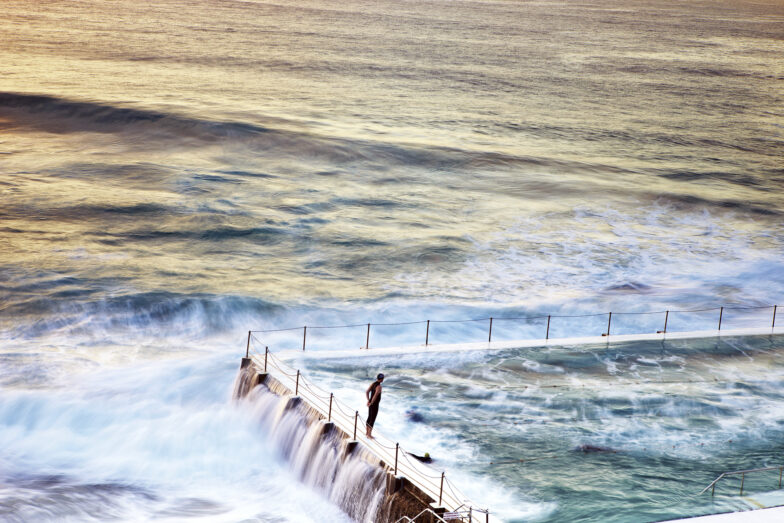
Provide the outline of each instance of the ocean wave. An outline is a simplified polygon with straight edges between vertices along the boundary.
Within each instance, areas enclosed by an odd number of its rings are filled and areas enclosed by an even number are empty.
[[[18,474],[1,477],[4,492],[0,500],[0,513],[5,521],[11,522],[40,521],[61,521],[65,519],[87,521],[114,520],[125,504],[132,503],[147,504],[160,502],[160,498],[152,491],[118,482],[81,482],[77,479],[60,474],[43,475]]]
[[[616,167],[582,161],[558,160],[548,157],[513,155],[487,150],[476,150],[451,147],[418,145],[346,138],[338,136],[326,137],[306,131],[293,131],[281,128],[240,121],[218,121],[149,109],[121,107],[94,101],[77,101],[51,96],[0,92],[0,115],[7,120],[6,127],[17,127],[62,134],[83,132],[133,134],[133,140],[128,140],[135,148],[190,147],[201,147],[206,144],[225,143],[246,147],[252,153],[262,153],[267,157],[322,159],[331,167],[316,171],[320,175],[333,175],[341,171],[334,168],[336,164],[360,164],[380,173],[392,166],[418,167],[446,171],[456,170],[473,172],[478,169],[509,169],[527,167],[576,172],[626,172]],[[273,175],[230,170],[223,174],[243,176],[268,177]],[[388,177],[387,182],[407,182],[411,180]],[[232,181],[220,176],[215,181]],[[129,171],[138,173],[138,168],[131,167]]]
[[[200,230],[168,230],[140,229],[126,233],[95,233],[99,243],[110,245],[132,241],[150,241],[167,240],[171,241],[188,240],[202,240],[212,242],[242,238],[252,240],[256,243],[269,245],[281,241],[285,235],[285,231],[271,227],[252,227],[248,228],[224,226]]]
[[[114,133],[126,132],[134,128],[153,126],[179,133],[185,137],[198,137],[203,139],[238,138],[261,134],[268,131],[264,127],[241,122],[215,122],[195,119],[148,109],[118,107],[98,102],[76,101],[50,96],[25,94],[4,92],[0,94],[0,113],[13,121],[16,125],[57,133],[80,132],[91,132]]]
[[[656,199],[659,204],[669,206],[675,209],[689,210],[698,205],[708,208],[713,207],[742,211],[753,215],[768,216],[780,216],[783,214],[779,210],[771,208],[764,202],[745,201],[741,201],[733,199],[719,199],[721,200],[703,198],[695,195],[689,195],[670,193],[659,193],[651,196]],[[677,175],[672,178],[678,179]]]
[[[137,203],[133,204],[80,205],[57,207],[39,208],[35,210],[36,220],[78,221],[88,219],[109,219],[121,217],[136,218],[148,216],[170,216],[177,213],[175,208],[151,203]],[[25,219],[30,217],[31,211],[29,206],[8,206],[0,212],[1,217]],[[19,229],[17,232],[28,232]]]
[[[189,294],[165,292],[148,292],[91,298],[97,291],[87,288],[63,289],[61,285],[53,285],[56,290],[29,295],[5,306],[3,312],[6,317],[15,319],[9,332],[11,337],[34,338],[56,333],[84,336],[112,336],[128,332],[134,333],[145,332],[150,334],[163,333],[167,336],[187,335],[208,336],[245,328],[256,319],[269,316],[283,310],[282,306],[257,298],[203,294]]]

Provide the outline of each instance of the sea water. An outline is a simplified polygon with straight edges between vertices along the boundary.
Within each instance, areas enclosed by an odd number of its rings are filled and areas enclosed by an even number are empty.
[[[11,521],[79,520],[347,521],[326,493],[305,485],[247,406],[231,403],[231,390],[248,329],[535,316],[540,320],[494,323],[494,339],[542,338],[544,316],[759,306],[725,312],[726,326],[767,326],[784,292],[782,30],[784,11],[779,2],[422,2],[164,1],[156,2],[3,3],[0,19],[0,475],[0,515]],[[560,349],[352,363],[306,369],[358,408],[369,376],[382,367],[390,374],[378,429],[408,448],[430,452],[471,497],[512,521],[648,521],[727,508],[690,495],[725,470],[773,464],[781,439],[779,420],[780,344],[773,339]],[[358,348],[366,343],[363,326],[349,332],[307,331],[313,349]],[[483,341],[486,324],[433,324],[432,343]],[[423,342],[424,324],[374,329],[370,346]],[[554,320],[553,336],[597,335],[606,329],[605,316]],[[652,332],[662,327],[662,315],[613,316],[614,330]],[[713,328],[718,310],[673,317],[670,329]],[[421,408],[424,423],[413,423],[404,413]],[[273,350],[291,340],[261,337]],[[610,452],[581,452],[580,445],[608,447]]]
[[[383,408],[375,429],[396,440],[407,451],[420,456],[429,453],[436,471],[444,470],[474,505],[489,506],[496,515],[507,521],[658,521],[685,516],[748,509],[751,505],[738,500],[740,476],[718,484],[715,496],[699,493],[723,472],[780,465],[781,440],[784,433],[780,392],[784,367],[780,340],[767,336],[753,337],[545,347],[479,352],[405,355],[293,361],[303,374],[344,402],[359,402],[357,391],[379,371],[385,372]],[[779,470],[746,476],[744,486],[746,494],[778,489]]]

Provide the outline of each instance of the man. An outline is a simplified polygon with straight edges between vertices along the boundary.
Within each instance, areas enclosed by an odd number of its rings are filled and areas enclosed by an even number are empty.
[[[372,434],[373,425],[377,416],[382,392],[382,383],[384,379],[384,375],[379,373],[376,380],[366,389],[367,405],[369,407],[366,430],[366,435],[369,439],[373,439]]]

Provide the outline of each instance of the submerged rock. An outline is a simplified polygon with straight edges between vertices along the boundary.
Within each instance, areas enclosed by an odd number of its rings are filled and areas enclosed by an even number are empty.
[[[588,444],[582,444],[575,448],[575,450],[580,452],[587,453],[603,452],[614,453],[618,452],[618,451],[609,447],[605,447],[592,445]]]
[[[624,284],[614,285],[606,288],[606,292],[629,293],[645,293],[650,291],[653,289],[651,287],[645,284],[638,282],[628,282]]]
[[[413,410],[408,410],[406,413],[407,419],[412,422],[419,423],[423,423],[425,420],[424,416],[423,416],[418,412],[417,411],[412,409]]]

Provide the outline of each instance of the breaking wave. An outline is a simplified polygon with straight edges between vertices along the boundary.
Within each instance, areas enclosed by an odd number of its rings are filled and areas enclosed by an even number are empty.
[[[256,298],[202,294],[189,295],[166,292],[148,292],[105,297],[95,300],[85,299],[97,290],[76,288],[69,291],[58,291],[49,295],[33,296],[4,307],[3,313],[16,317],[16,325],[9,330],[11,337],[38,337],[56,333],[88,337],[117,336],[127,332],[146,332],[150,335],[201,337],[245,329],[262,318],[282,310],[281,306]]]
[[[28,128],[54,133],[71,133],[84,132],[147,135],[140,140],[149,148],[169,147],[173,145],[192,146],[194,138],[201,145],[219,142],[242,145],[256,152],[281,156],[308,156],[330,161],[332,165],[357,163],[368,164],[385,169],[391,166],[417,166],[423,168],[442,170],[467,170],[522,167],[557,170],[566,169],[576,172],[625,172],[621,168],[576,161],[557,160],[545,157],[510,155],[492,151],[461,149],[446,147],[428,147],[334,137],[327,138],[307,132],[286,130],[279,126],[235,121],[223,121],[190,117],[183,115],[142,108],[128,108],[90,101],[76,101],[50,96],[13,93],[0,93],[0,117],[5,117],[8,121],[0,126]]]

